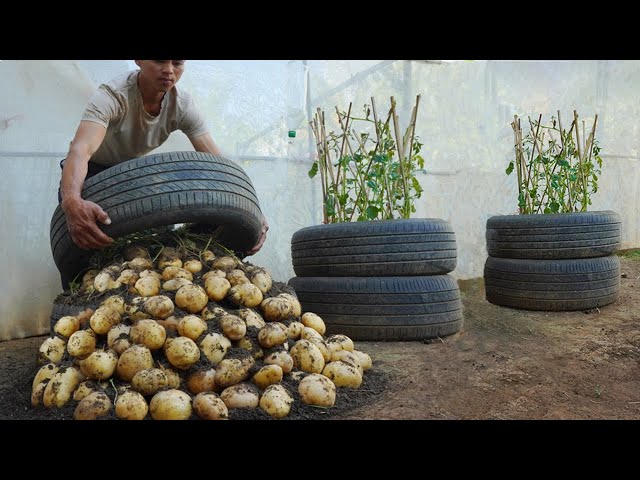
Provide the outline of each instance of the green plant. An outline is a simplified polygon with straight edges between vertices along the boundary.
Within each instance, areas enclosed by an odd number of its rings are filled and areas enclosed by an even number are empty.
[[[391,97],[391,105],[385,119],[379,117],[373,97],[370,104],[364,104],[364,117],[351,116],[351,102],[347,112],[342,112],[335,108],[340,130],[328,131],[325,122],[325,114],[319,107],[311,124],[316,141],[318,159],[307,174],[312,178],[319,174],[322,186],[324,223],[331,223],[382,219],[407,218],[416,211],[415,200],[421,197],[423,190],[415,174],[424,171],[424,158],[419,154],[423,145],[415,134],[415,127],[420,95],[417,95],[410,122],[402,136],[400,128],[395,99]],[[359,129],[353,128],[356,123]]]
[[[515,139],[515,162],[511,161],[506,170],[507,176],[516,170],[518,185],[518,205],[520,214],[549,213],[584,212],[591,203],[591,197],[598,189],[598,177],[601,173],[602,159],[599,154],[601,150],[595,136],[598,115],[595,116],[590,133],[586,136],[584,120],[581,134],[577,114],[574,110],[574,118],[568,131],[562,128],[560,112],[558,110],[557,118],[552,116],[550,125],[542,125],[542,114],[535,122],[528,117],[530,129],[529,133],[523,137],[519,118],[515,115],[512,123]]]

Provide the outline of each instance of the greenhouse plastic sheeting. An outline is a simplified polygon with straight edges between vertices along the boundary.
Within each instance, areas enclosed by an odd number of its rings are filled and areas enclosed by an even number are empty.
[[[512,115],[548,118],[559,109],[566,117],[576,110],[588,124],[598,114],[597,134],[604,162],[599,191],[593,198],[592,210],[613,209],[621,214],[623,249],[640,246],[638,214],[640,210],[639,115],[640,61],[315,61],[219,61],[189,60],[179,86],[189,91],[204,112],[213,137],[226,155],[237,161],[251,177],[271,227],[264,249],[247,260],[269,269],[276,280],[286,282],[291,276],[290,236],[301,227],[320,223],[322,218],[319,180],[307,177],[316,151],[307,121],[319,106],[335,126],[335,107],[346,111],[351,100],[357,114],[373,95],[379,110],[388,109],[390,95],[396,97],[401,125],[406,126],[417,94],[421,96],[416,132],[422,141],[426,172],[418,177],[425,189],[414,217],[438,217],[452,222],[458,238],[458,266],[452,274],[459,279],[480,277],[486,256],[485,223],[491,215],[516,213],[516,179],[503,172],[513,156]],[[65,155],[86,102],[98,84],[135,67],[134,61],[4,61],[0,61],[0,89],[11,94],[0,97],[0,190],[3,227],[0,231],[0,255],[5,271],[0,300],[0,341],[47,333],[52,301],[62,289],[49,247],[49,221],[57,203],[56,192],[60,175],[59,161]],[[157,151],[192,150],[190,142],[178,131]]]

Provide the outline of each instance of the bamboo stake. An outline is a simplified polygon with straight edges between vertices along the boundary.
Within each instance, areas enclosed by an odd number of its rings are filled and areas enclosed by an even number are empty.
[[[521,163],[519,160],[519,147],[520,147],[518,135],[518,120],[517,115],[514,115],[514,120],[511,124],[512,128],[514,131],[514,138],[515,160],[515,164],[517,176],[518,186],[519,194],[520,192],[522,179],[521,170]],[[519,205],[519,213],[522,214],[524,209]]]
[[[397,114],[395,109],[396,103],[394,98],[392,95],[391,100],[391,109],[393,117],[394,128],[396,140],[396,151],[398,152],[400,163],[400,170],[403,182],[404,201],[403,214],[405,210],[408,203],[408,192],[405,173],[403,164],[404,162],[404,153],[401,148],[401,140],[399,128],[399,122]]]
[[[321,182],[323,201],[323,223],[326,224],[328,220],[326,211],[325,207],[326,197],[326,192],[324,174],[323,167],[320,165],[323,163],[321,147],[320,146],[321,142],[320,135],[317,125],[318,121],[316,113],[312,122],[309,122],[313,132],[316,139],[316,147],[318,154],[318,169],[320,172]]]

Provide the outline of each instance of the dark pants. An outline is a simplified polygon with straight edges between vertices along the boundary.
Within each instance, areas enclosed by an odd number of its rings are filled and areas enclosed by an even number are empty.
[[[90,161],[88,163],[88,171],[85,180],[101,172],[110,166],[99,165]],[[73,278],[68,278],[64,273],[60,272],[61,278],[62,288],[67,291],[70,287],[70,283],[75,279]],[[62,200],[61,195],[60,186],[58,192],[58,201],[60,204]],[[60,166],[62,170],[63,167],[63,163],[65,159],[60,161]]]

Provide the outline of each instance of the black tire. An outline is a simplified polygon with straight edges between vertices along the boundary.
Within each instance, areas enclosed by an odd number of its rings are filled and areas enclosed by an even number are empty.
[[[260,235],[262,213],[253,185],[243,169],[229,159],[201,152],[171,152],[132,159],[110,168],[86,180],[82,193],[83,198],[97,203],[108,213],[112,221],[111,225],[105,226],[100,224],[100,228],[114,239],[130,233],[157,227],[182,223],[196,223],[224,226],[218,241],[241,255],[256,243]],[[82,250],[74,244],[69,234],[64,213],[58,205],[52,217],[50,233],[51,247],[55,263],[64,277],[72,279],[86,267],[94,251]]]
[[[508,259],[488,257],[484,269],[486,300],[497,305],[529,310],[564,311],[589,309],[606,305],[615,302],[618,297],[620,286],[620,262],[618,256],[610,256],[587,259],[542,260]]]
[[[539,215],[514,215],[494,216],[487,220],[486,233],[488,256],[506,258],[537,259],[550,259],[589,258],[606,256],[614,253],[620,248],[621,236],[621,216],[614,211],[602,211],[600,212],[585,212]]]
[[[443,274],[453,271],[456,267],[457,255],[455,234],[450,223],[440,219],[400,219],[392,220],[330,224],[306,227],[294,233],[291,244],[293,269],[298,277],[353,276],[413,276]]]
[[[449,275],[398,277],[294,277],[287,282],[295,291],[303,310],[318,314],[325,322],[328,334],[344,334],[355,340],[377,340],[381,341],[404,340],[421,340],[449,335],[459,331],[462,325],[462,308],[459,289],[456,280]]]

